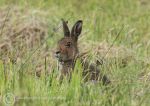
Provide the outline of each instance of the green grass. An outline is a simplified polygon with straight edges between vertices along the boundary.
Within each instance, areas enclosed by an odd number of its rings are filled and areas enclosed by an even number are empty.
[[[93,52],[93,45],[97,45],[104,41],[111,45],[117,34],[124,25],[124,28],[119,37],[114,44],[115,47],[122,47],[127,48],[133,52],[133,56],[124,68],[121,62],[123,61],[119,58],[120,54],[118,53],[118,58],[109,59],[109,58],[106,59],[106,63],[101,67],[103,71],[107,74],[112,81],[110,85],[104,87],[101,83],[97,84],[88,83],[84,84],[81,82],[80,72],[74,73],[71,81],[64,80],[61,85],[57,79],[58,72],[56,65],[56,61],[52,65],[50,70],[55,72],[49,75],[45,74],[45,70],[42,70],[43,72],[40,78],[30,74],[27,72],[35,69],[36,63],[41,62],[44,66],[48,66],[50,63],[44,63],[44,59],[38,57],[42,49],[37,50],[31,58],[21,67],[21,63],[14,64],[10,61],[5,65],[0,58],[0,106],[7,105],[13,105],[14,97],[16,98],[15,106],[54,106],[52,105],[60,106],[58,105],[65,106],[67,105],[72,106],[88,106],[92,105],[109,106],[149,106],[150,102],[150,74],[148,77],[148,73],[150,73],[150,20],[150,2],[147,0],[142,0],[147,2],[146,4],[142,4],[139,0],[74,0],[7,0],[0,0],[0,7],[2,8],[6,6],[14,7],[18,7],[25,11],[30,11],[29,18],[33,16],[37,17],[47,23],[48,27],[48,35],[51,36],[53,28],[57,26],[60,22],[62,18],[69,20],[69,25],[73,25],[73,23],[79,19],[83,19],[83,30],[81,39],[79,39],[79,45],[85,43],[88,48]],[[62,32],[58,32],[58,33],[51,37],[47,38],[46,44],[52,51],[56,46],[58,40],[63,36]],[[25,60],[32,54],[34,50],[28,50],[27,48],[24,58]],[[81,64],[77,62],[75,70],[82,70]],[[16,23],[18,21],[14,14],[12,18]],[[35,64],[32,63],[32,58],[35,62]],[[96,56],[91,54],[91,58]],[[4,97],[8,94],[8,98]],[[51,58],[47,61],[52,61]],[[107,54],[109,55],[113,52],[111,52]],[[13,54],[10,55],[13,57]]]

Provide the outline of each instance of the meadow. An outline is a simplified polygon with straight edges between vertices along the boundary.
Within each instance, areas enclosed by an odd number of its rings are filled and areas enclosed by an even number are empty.
[[[0,106],[4,106],[8,105],[13,106],[92,106],[149,106],[150,102],[150,0],[0,0]],[[87,52],[84,56],[92,63],[95,64],[95,61],[103,59],[103,64],[98,67],[107,75],[112,83],[106,86],[100,82],[96,84],[91,82],[83,83],[80,73],[82,69],[80,62],[77,62],[74,70],[78,70],[79,73],[75,71],[70,82],[69,82],[66,77],[60,85],[58,78],[60,72],[59,71],[57,65],[57,61],[54,56],[54,53],[59,39],[63,37],[61,18],[63,18],[68,21],[68,24],[71,28],[76,21],[80,19],[83,20],[83,29],[78,43],[80,54]]]

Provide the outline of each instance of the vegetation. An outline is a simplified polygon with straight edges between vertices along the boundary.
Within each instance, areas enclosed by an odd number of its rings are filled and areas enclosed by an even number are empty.
[[[148,106],[150,103],[150,42],[150,12],[150,4],[149,0],[6,0],[0,0],[0,106],[6,105],[25,106],[48,106],[59,105],[64,106],[68,105],[83,106],[97,105],[116,106]],[[111,79],[111,85],[105,86],[100,83],[95,84],[91,82],[83,83],[80,76],[80,72],[75,71],[70,82],[68,82],[65,78],[61,85],[56,77],[60,74],[57,68],[57,61],[53,55],[58,41],[63,36],[61,24],[61,18],[68,20],[70,28],[79,19],[83,19],[83,29],[82,34],[79,39],[79,49],[82,53],[89,51],[85,56],[87,59],[91,60],[91,63],[95,63],[95,60],[101,60],[104,56],[104,63],[98,67]],[[77,62],[75,70],[82,71],[81,62]],[[115,41],[115,37],[119,34],[118,38]]]

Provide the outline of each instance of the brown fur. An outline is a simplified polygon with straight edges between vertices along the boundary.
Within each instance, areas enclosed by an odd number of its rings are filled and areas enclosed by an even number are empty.
[[[58,41],[58,43],[57,50],[55,54],[58,59],[59,63],[60,63],[61,71],[61,78],[62,80],[63,76],[67,76],[70,75],[74,68],[75,62],[76,64],[76,59],[79,58],[79,54],[77,42],[78,41],[78,37],[81,33],[82,29],[82,21],[80,20],[77,21],[74,25],[71,31],[71,33],[68,27],[66,22],[63,19],[62,21],[63,25],[64,37]],[[83,75],[84,81],[93,80],[95,81],[100,80],[104,83],[102,84],[106,84],[110,83],[110,81],[106,76],[101,74],[99,69],[95,66],[91,64],[90,64],[82,58],[80,58],[83,68]]]

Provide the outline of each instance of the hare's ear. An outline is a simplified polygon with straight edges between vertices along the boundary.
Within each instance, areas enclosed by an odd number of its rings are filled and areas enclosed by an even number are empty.
[[[82,20],[78,20],[74,25],[71,32],[71,36],[76,42],[78,40],[78,36],[81,34],[82,28],[82,22],[83,24]]]
[[[69,37],[70,36],[70,32],[68,27],[67,24],[69,22],[64,21],[64,19],[62,19],[63,28],[64,36]]]

